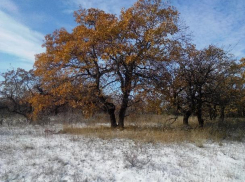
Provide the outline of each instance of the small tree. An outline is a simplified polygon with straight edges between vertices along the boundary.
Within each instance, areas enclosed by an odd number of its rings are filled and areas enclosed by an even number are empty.
[[[13,112],[24,116],[28,118],[32,112],[32,108],[28,100],[31,97],[32,93],[34,78],[33,72],[32,70],[28,71],[24,71],[26,70],[19,68],[16,70],[12,70],[2,74],[4,81],[1,82],[0,95],[1,93],[2,107],[3,109],[7,109],[11,112]]]
[[[188,125],[188,120],[189,116],[193,113],[197,116],[200,127],[203,127],[204,122],[202,114],[203,114],[203,109],[205,105],[215,103],[215,98],[218,94],[223,97],[225,93],[221,91],[225,89],[225,84],[224,84],[228,74],[228,71],[232,62],[228,54],[221,49],[214,46],[210,46],[207,48],[200,51],[196,50],[194,46],[192,46],[187,49],[186,55],[185,53],[178,62],[176,67],[172,86],[170,91],[171,93],[172,104],[176,106],[178,110],[184,114],[183,124]],[[221,105],[221,97],[220,98],[220,103],[216,103]]]
[[[238,66],[235,62],[230,59],[230,60],[225,69],[224,72],[218,75],[214,75],[217,76],[212,78],[216,79],[213,81],[213,85],[211,85],[207,88],[209,93],[208,98],[207,96],[206,101],[208,106],[212,106],[213,104],[213,113],[215,117],[217,114],[217,106],[219,107],[220,113],[220,122],[223,123],[225,116],[225,109],[229,107],[232,111],[232,105],[237,102],[240,94],[239,93],[237,89],[240,85],[240,80],[242,80],[238,77],[237,73],[239,73]]]

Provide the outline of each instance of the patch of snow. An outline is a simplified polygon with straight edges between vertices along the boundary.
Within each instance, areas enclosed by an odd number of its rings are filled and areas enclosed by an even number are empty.
[[[203,182],[210,181],[224,182],[235,181],[245,181],[245,144],[241,142],[231,142],[225,141],[221,146],[217,143],[208,141],[201,148],[192,143],[170,144],[135,143],[131,140],[123,139],[117,139],[105,140],[97,138],[87,138],[82,136],[66,135],[55,135],[46,136],[43,134],[44,128],[37,126],[28,126],[24,127],[0,127],[0,181],[6,182],[23,181],[29,182],[58,181],[68,182],[85,181],[99,181],[103,182],[114,181],[126,182],[131,181],[137,182],[162,181],[182,181],[180,182],[189,181]]]

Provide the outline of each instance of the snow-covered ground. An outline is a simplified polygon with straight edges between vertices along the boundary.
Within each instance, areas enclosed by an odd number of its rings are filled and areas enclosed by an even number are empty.
[[[216,181],[220,182],[241,181],[245,181],[245,142],[231,142],[225,141],[221,143],[206,142],[201,145],[197,145],[192,143],[170,144],[137,143],[133,141],[124,139],[117,139],[105,140],[97,138],[88,138],[81,136],[58,134],[45,136],[43,132],[45,128],[29,126],[25,128],[9,127],[0,127],[0,182],[7,182],[13,181],[20,182],[42,182],[46,181],[55,182],[66,182],[70,181],[79,182],[86,181],[107,182],[111,181],[130,182],[135,182],[139,181],[143,182],[182,181],[195,181],[199,182]]]

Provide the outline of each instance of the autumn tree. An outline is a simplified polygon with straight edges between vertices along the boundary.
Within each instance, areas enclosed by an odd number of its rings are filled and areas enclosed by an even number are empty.
[[[224,123],[225,113],[225,109],[229,110],[231,111],[233,106],[231,106],[239,100],[239,95],[238,89],[240,86],[240,78],[238,74],[239,72],[237,63],[230,58],[229,60],[230,60],[225,69],[226,69],[223,73],[223,74],[216,75],[216,77],[214,77],[214,84],[209,86],[209,92],[210,94],[208,98],[206,99],[209,107],[213,105],[213,109],[212,109],[214,116],[217,116],[217,107],[219,111],[219,119],[220,123]]]
[[[238,117],[244,117],[245,115],[245,84],[244,86],[245,80],[245,58],[241,58],[239,62],[234,66],[233,66],[232,70],[235,74],[234,73],[232,79],[233,87],[232,85],[233,98],[231,102],[228,106],[228,114]]]
[[[111,127],[124,127],[124,120],[127,109],[133,102],[137,102],[136,96],[141,95],[140,99],[147,95],[145,90],[154,88],[153,84],[162,78],[166,70],[166,63],[179,56],[178,49],[181,48],[184,37],[180,35],[179,14],[174,8],[168,7],[160,0],[138,0],[131,8],[121,11],[121,15],[118,17],[98,9],[80,9],[74,13],[78,26],[70,33],[63,28],[45,37],[45,42],[43,46],[46,48],[46,52],[36,56],[35,69],[35,74],[41,78],[42,86],[45,92],[53,93],[50,96],[37,94],[33,99],[35,110],[36,113],[50,105],[61,104],[67,102],[73,107],[80,107],[87,113],[91,113],[99,107],[105,109],[110,116]],[[115,115],[116,103],[119,103],[119,120],[117,124]]]
[[[232,61],[228,53],[221,49],[214,46],[210,46],[202,50],[197,50],[193,45],[187,49],[185,54],[183,54],[177,63],[177,65],[173,75],[173,81],[169,91],[170,95],[170,102],[177,107],[178,110],[184,115],[183,122],[186,125],[188,125],[188,119],[191,114],[195,114],[198,118],[199,126],[202,127],[204,123],[203,116],[204,107],[211,104],[217,104],[221,105],[221,102],[224,101],[227,92],[225,92],[225,83],[228,73],[228,71],[232,63]]]

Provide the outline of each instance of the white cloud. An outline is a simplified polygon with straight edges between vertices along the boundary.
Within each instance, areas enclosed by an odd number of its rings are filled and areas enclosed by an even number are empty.
[[[174,6],[176,6],[178,11],[181,13],[181,17],[186,23],[193,35],[193,41],[200,49],[212,44],[226,48],[238,57],[241,57],[245,55],[245,23],[244,19],[245,15],[245,0],[234,0],[230,1],[218,0],[199,0],[201,1],[191,0],[186,1],[180,0],[170,0]],[[102,9],[107,12],[119,14],[122,7],[128,8],[134,4],[137,0],[132,1],[126,0],[123,1],[119,0],[63,0],[63,2],[67,8],[64,12],[71,13],[79,8],[79,5],[84,8],[90,8],[92,7]]]
[[[123,7],[128,8],[128,7],[133,5],[134,2],[136,2],[136,0],[132,1],[128,0],[121,1],[121,0],[84,0],[64,0],[63,3],[67,5],[70,9],[66,9],[65,12],[70,13],[72,12],[73,14],[73,11],[79,9],[79,5],[80,6],[83,8],[98,8],[110,13],[116,14],[118,15]]]
[[[44,36],[38,32],[32,30],[26,26],[18,22],[10,16],[2,11],[0,9],[0,52],[5,53],[16,56],[23,60],[28,61],[33,63],[35,59],[34,56],[36,54],[44,51],[45,50],[41,47]]]
[[[14,4],[16,3],[14,3],[10,0],[2,0],[1,3],[0,9],[8,11],[13,13],[14,11],[15,13],[18,12],[18,7]]]
[[[228,49],[231,49],[231,52],[236,56],[241,57],[245,55],[245,23],[244,19],[245,15],[245,1],[243,0],[226,1],[220,0],[206,0],[196,1],[192,0],[185,3],[181,0],[177,0],[173,2],[177,7],[181,14],[181,18],[185,21],[187,26],[189,26],[190,30],[194,36],[193,41],[197,46],[199,48],[207,47],[208,45],[213,44],[219,46],[223,46]]]

